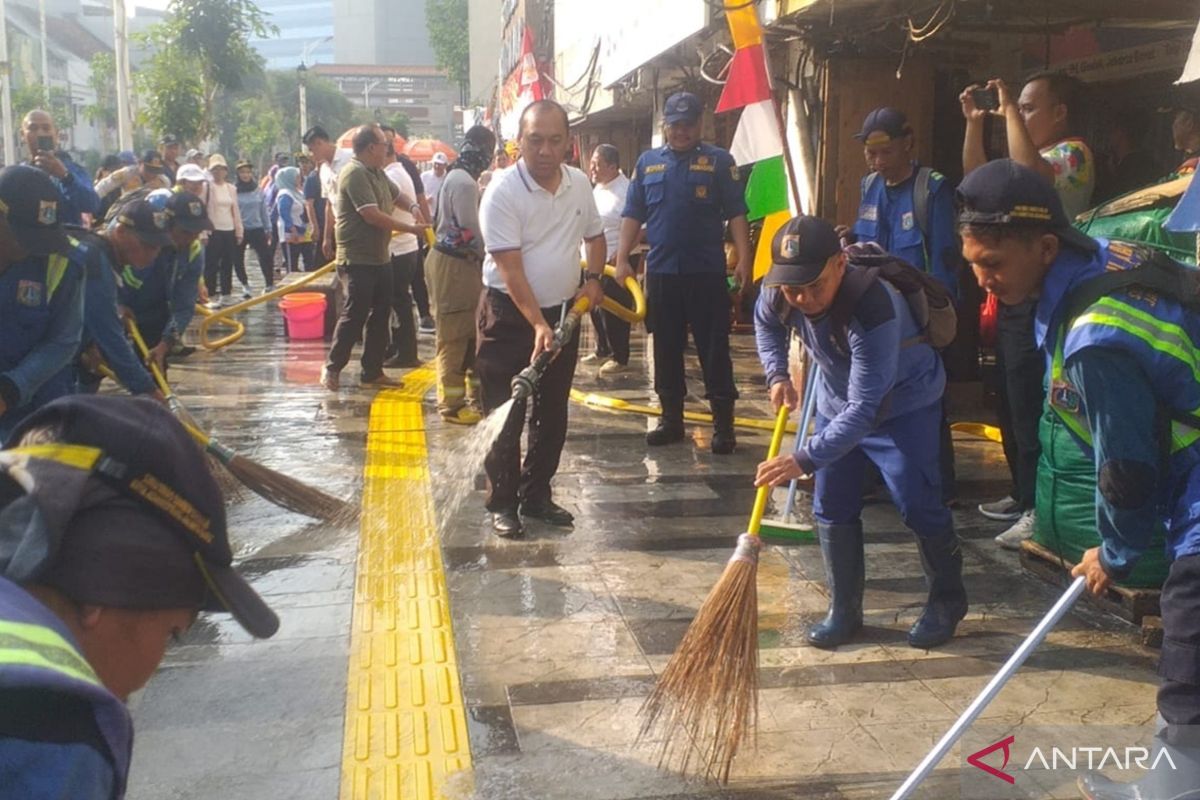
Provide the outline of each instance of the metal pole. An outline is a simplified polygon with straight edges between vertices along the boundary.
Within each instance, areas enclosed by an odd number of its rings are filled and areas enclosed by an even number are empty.
[[[955,743],[1002,689],[1015,673],[1078,599],[1085,587],[1085,578],[1081,575],[1073,582],[999,671],[895,793],[891,796],[891,800],[903,800],[911,795],[914,789],[926,778]]]
[[[299,84],[299,106],[301,134],[303,135],[308,129],[307,103],[306,98],[306,83],[302,77]]]
[[[5,0],[0,0],[0,78],[3,82],[0,91],[0,130],[3,136],[3,156],[5,165],[12,165],[17,163],[15,148],[15,141],[11,101],[11,79],[12,71],[9,59],[7,36],[7,19],[5,5]]]
[[[815,404],[815,387],[816,377],[819,373],[819,367],[814,364],[807,372],[804,389],[804,396],[802,401],[801,416],[797,428],[793,451],[799,450],[802,445],[810,423]],[[780,517],[785,523],[791,517],[798,486],[798,479],[793,479],[789,484],[785,506]]]
[[[46,22],[46,17],[45,0],[39,0],[39,27],[41,46],[41,62],[42,80],[46,93],[46,101],[48,107],[50,103],[50,79],[48,69],[48,42]]]
[[[126,12],[124,0],[113,0],[116,97],[118,126],[118,147],[122,150],[132,150],[133,144],[131,110],[129,61]]]

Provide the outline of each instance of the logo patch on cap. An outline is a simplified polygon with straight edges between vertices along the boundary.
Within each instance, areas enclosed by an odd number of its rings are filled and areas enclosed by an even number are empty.
[[[54,225],[57,220],[57,201],[51,200],[43,200],[39,202],[37,218],[39,224],[46,225]]]
[[[800,252],[800,236],[797,234],[788,234],[781,237],[780,248],[780,254],[783,259],[794,259],[798,257]]]

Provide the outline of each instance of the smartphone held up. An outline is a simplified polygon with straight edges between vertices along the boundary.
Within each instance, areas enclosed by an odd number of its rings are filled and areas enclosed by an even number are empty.
[[[976,108],[982,111],[996,111],[1000,107],[998,89],[978,86],[971,89],[971,93],[972,99]]]

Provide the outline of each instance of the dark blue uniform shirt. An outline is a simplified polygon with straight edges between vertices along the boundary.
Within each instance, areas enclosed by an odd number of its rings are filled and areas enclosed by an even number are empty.
[[[728,151],[705,143],[690,151],[678,153],[667,147],[644,152],[639,158],[630,183],[623,215],[645,224],[650,249],[647,260],[647,271],[660,274],[726,273],[726,263],[723,243],[724,221],[747,214],[743,185],[735,161]]]

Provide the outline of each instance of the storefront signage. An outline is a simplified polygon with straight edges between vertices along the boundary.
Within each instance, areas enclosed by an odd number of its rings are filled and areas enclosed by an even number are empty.
[[[1189,38],[1173,38],[1154,43],[1112,51],[1056,64],[1053,67],[1088,83],[1125,79],[1151,73],[1166,71],[1177,73],[1185,64],[1192,43]]]

